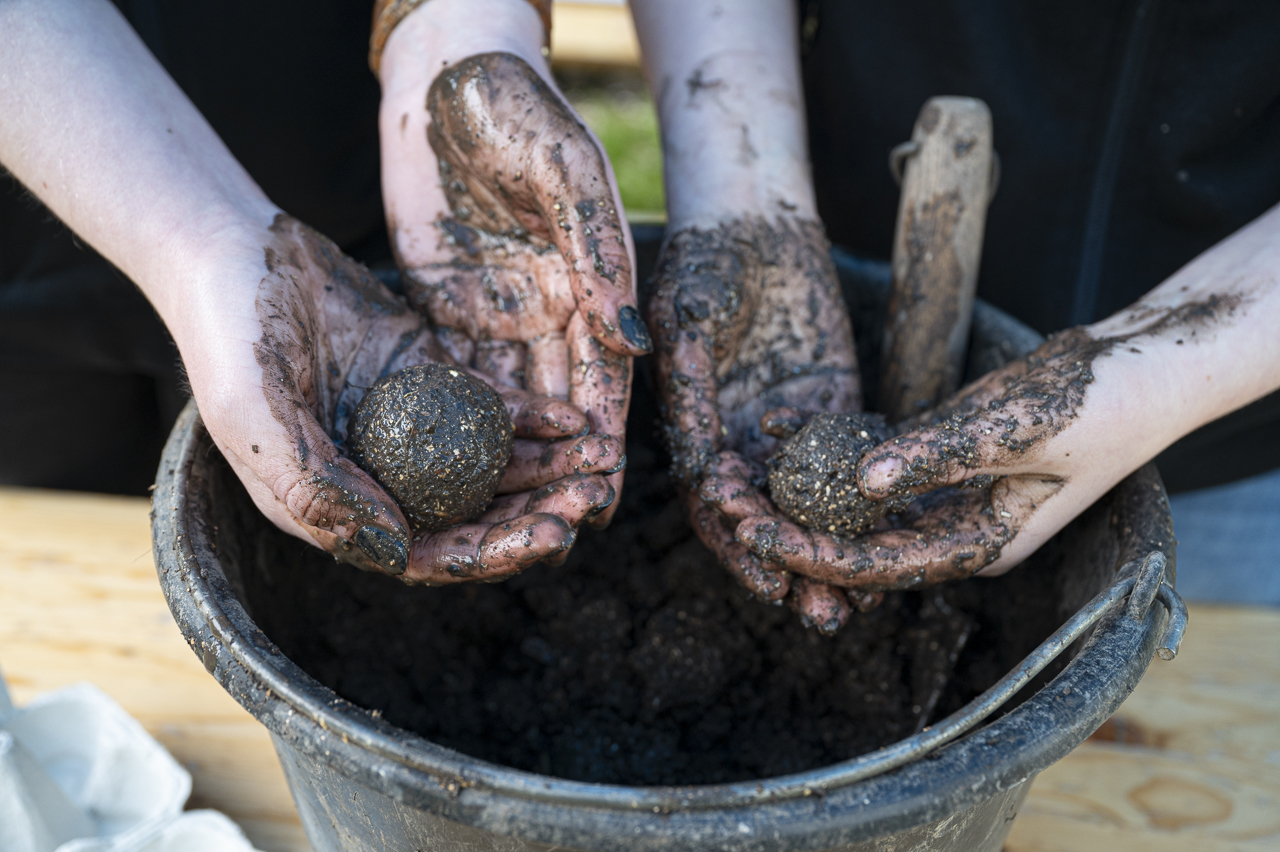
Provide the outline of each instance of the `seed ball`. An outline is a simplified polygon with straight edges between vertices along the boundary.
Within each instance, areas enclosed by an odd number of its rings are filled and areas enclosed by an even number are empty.
[[[376,381],[355,409],[348,428],[348,448],[351,458],[375,479],[394,498],[416,531],[435,532],[479,515],[492,499],[513,450],[514,426],[501,397],[489,385],[459,369],[432,363],[405,369]]]
[[[892,437],[893,433],[882,416],[872,413],[821,413],[816,415],[798,432],[783,443],[768,462],[768,482],[773,501],[789,518],[810,528],[840,538],[851,538],[860,535],[886,514],[902,507],[902,501],[892,499],[873,501],[866,499],[858,489],[856,473],[858,462],[867,451]]]

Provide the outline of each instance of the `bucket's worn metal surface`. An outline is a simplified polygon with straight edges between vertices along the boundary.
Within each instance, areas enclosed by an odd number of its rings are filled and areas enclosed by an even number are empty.
[[[1034,775],[1069,752],[1104,721],[1133,689],[1152,658],[1167,619],[1162,606],[1152,606],[1143,621],[1125,617],[1123,606],[1103,618],[1069,664],[1041,689],[1006,715],[909,765],[868,780],[783,798],[770,795],[771,784],[636,789],[574,782],[503,768],[435,745],[341,699],[288,660],[252,621],[236,594],[240,570],[271,570],[240,537],[240,524],[263,523],[214,447],[192,405],[175,426],[159,472],[153,512],[154,548],[162,587],[184,635],[209,672],[271,731],[308,836],[316,850],[628,850],[833,850],[901,852],[945,849],[999,851]],[[1149,465],[1128,478],[1051,542],[1022,570],[1042,572],[1060,601],[1061,620],[1043,627],[1046,636],[1096,593],[1138,565],[1153,549],[1165,553],[1173,576],[1174,543],[1167,499],[1155,468]],[[1035,334],[984,305],[975,314],[972,359],[987,369],[1034,346]],[[842,260],[840,266],[858,330],[870,335],[887,270]]]

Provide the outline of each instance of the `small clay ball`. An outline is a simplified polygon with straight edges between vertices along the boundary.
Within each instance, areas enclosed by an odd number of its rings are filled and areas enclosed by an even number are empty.
[[[513,449],[514,426],[501,398],[489,385],[457,368],[433,363],[402,370],[377,381],[354,410],[348,429],[348,449],[352,459],[375,478],[396,501],[416,531],[436,531],[475,517],[491,502]]]
[[[893,501],[871,501],[862,496],[857,484],[856,471],[858,462],[867,451],[892,437],[892,431],[882,416],[872,413],[820,413],[781,446],[768,462],[768,482],[773,501],[789,518],[812,529],[841,538],[852,538],[863,533],[889,511],[902,505]]]

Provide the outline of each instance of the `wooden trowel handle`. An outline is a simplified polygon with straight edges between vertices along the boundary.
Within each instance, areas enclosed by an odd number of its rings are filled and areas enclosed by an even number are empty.
[[[993,187],[992,117],[986,104],[978,99],[948,96],[931,98],[920,111],[910,142],[894,150],[893,165],[905,161],[892,258],[893,279],[882,351],[879,408],[894,423],[933,407],[957,389],[964,363],[988,204]]]

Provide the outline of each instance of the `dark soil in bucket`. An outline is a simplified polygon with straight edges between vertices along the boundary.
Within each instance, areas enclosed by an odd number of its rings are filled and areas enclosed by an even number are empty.
[[[218,551],[233,586],[258,626],[300,667],[342,696],[441,745],[506,766],[578,780],[641,785],[707,783],[752,779],[825,766],[889,744],[958,708],[1005,673],[1079,605],[1060,566],[1067,544],[1049,543],[1032,561],[1002,578],[956,583],[925,592],[889,594],[881,608],[855,616],[833,639],[803,628],[791,610],[754,601],[715,562],[686,525],[666,471],[667,457],[653,442],[656,413],[648,390],[638,387],[631,415],[628,476],[620,512],[608,531],[584,531],[566,564],[536,567],[503,584],[412,589],[389,577],[358,572],[266,525],[227,468],[214,485],[215,525],[236,535],[218,534]]]

